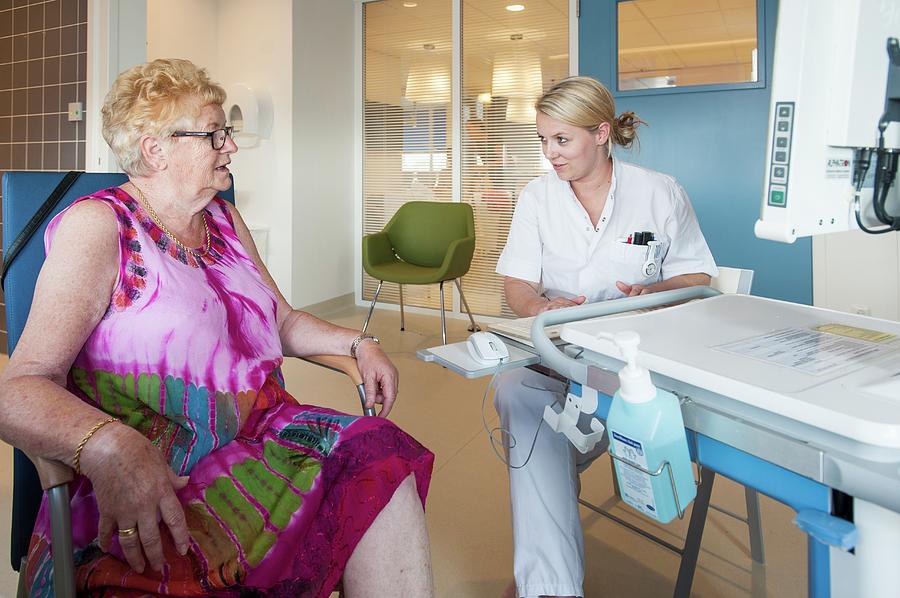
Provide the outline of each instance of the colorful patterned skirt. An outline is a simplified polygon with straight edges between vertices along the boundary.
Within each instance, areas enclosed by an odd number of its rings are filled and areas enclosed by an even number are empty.
[[[320,407],[297,405],[292,399],[252,413],[236,439],[200,459],[191,471],[189,485],[177,492],[186,513],[192,544],[186,556],[179,556],[165,526],[162,532],[167,563],[160,574],[147,567],[141,575],[129,568],[115,539],[110,553],[102,553],[97,546],[97,507],[89,480],[82,477],[72,483],[72,515],[78,595],[117,596],[174,595],[328,597],[339,582],[347,562],[360,539],[404,479],[413,474],[423,506],[430,481],[434,455],[388,420],[372,417],[354,417]],[[49,515],[45,496],[31,542],[26,571],[33,597],[52,595],[52,563],[49,546]]]

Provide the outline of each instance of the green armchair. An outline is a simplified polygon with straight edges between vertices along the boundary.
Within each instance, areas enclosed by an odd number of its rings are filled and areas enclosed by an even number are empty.
[[[446,345],[446,328],[443,287],[445,281],[454,280],[471,323],[470,331],[478,330],[462,291],[459,279],[468,272],[475,247],[474,219],[471,205],[463,203],[413,201],[402,205],[381,232],[364,236],[362,242],[362,261],[365,271],[379,282],[363,327],[363,334],[367,329],[384,281],[399,283],[400,289],[401,331],[405,328],[403,305],[403,284],[440,284],[442,342]]]

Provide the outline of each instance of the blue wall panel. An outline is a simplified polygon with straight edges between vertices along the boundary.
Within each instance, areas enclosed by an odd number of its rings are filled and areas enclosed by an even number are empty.
[[[769,88],[777,8],[776,0],[765,0],[766,60],[766,87],[760,88],[618,97],[617,112],[632,110],[651,126],[639,128],[641,144],[639,151],[621,153],[622,158],[675,176],[688,192],[716,261],[721,265],[748,268],[755,270],[753,294],[807,304],[812,304],[812,244],[809,238],[800,239],[791,245],[757,239],[752,229],[758,217],[763,184],[765,149],[770,92]],[[613,0],[582,0],[579,27],[579,61],[581,74],[593,76],[612,89],[613,37]]]

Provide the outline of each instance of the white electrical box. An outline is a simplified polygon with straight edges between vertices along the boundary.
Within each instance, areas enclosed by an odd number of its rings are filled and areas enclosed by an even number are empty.
[[[791,243],[798,237],[857,229],[853,208],[853,184],[854,148],[875,147],[878,142],[878,123],[884,112],[889,62],[887,39],[900,36],[900,2],[879,0],[792,0],[779,2],[771,98],[764,192],[760,217],[755,226],[756,237]],[[864,224],[879,224],[872,214],[871,203],[872,185],[869,181],[861,195]],[[885,133],[885,147],[900,148],[900,123],[891,123]],[[899,184],[895,184],[887,204],[897,214]],[[871,178],[875,170],[874,161],[868,172]]]

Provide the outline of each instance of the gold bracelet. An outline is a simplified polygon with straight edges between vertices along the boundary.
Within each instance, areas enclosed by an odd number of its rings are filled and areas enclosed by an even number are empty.
[[[99,430],[106,425],[113,422],[119,421],[118,418],[110,417],[109,418],[94,425],[83,437],[75,449],[73,457],[73,467],[76,474],[81,476],[80,461],[81,454],[85,445],[92,436]]]

